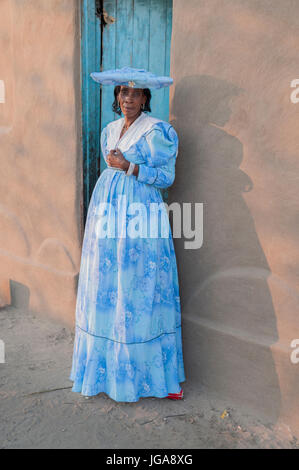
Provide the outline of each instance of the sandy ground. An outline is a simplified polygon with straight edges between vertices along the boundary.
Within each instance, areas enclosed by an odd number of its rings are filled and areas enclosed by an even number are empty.
[[[71,449],[75,448],[132,449],[190,449],[285,448],[299,448],[296,438],[291,435],[287,428],[270,425],[242,412],[231,404],[209,396],[203,389],[193,388],[187,381],[183,384],[185,398],[181,401],[153,398],[143,398],[135,403],[117,403],[103,393],[87,400],[80,394],[71,392],[72,383],[68,379],[70,371],[74,336],[72,331],[47,319],[13,307],[0,308],[0,337],[5,343],[5,363],[0,365],[0,449],[25,448]]]

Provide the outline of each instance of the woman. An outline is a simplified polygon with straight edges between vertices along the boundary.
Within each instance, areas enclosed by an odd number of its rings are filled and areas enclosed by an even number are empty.
[[[103,129],[101,136],[101,148],[107,167],[100,176],[93,191],[88,210],[83,243],[76,309],[76,333],[70,379],[74,382],[72,391],[79,392],[88,397],[104,392],[116,402],[136,402],[141,397],[151,397],[183,399],[183,392],[179,384],[185,380],[182,349],[180,300],[176,259],[167,212],[160,191],[173,183],[175,175],[175,165],[178,149],[178,137],[173,127],[167,122],[149,116],[151,92],[148,86],[159,88],[169,85],[172,80],[168,77],[158,77],[142,69],[125,67],[121,69],[91,74],[92,78],[102,84],[115,84],[113,110],[124,117],[111,122]],[[162,214],[161,228],[153,214],[159,215],[159,209]]]

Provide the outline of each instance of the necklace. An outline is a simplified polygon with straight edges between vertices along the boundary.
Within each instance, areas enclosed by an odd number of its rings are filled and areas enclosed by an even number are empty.
[[[140,117],[142,113],[140,113],[138,117],[131,123],[127,126],[126,125],[124,122],[123,129],[122,130],[126,129],[125,130],[127,131],[130,126]]]
[[[120,136],[121,136],[128,130],[129,126],[127,127],[124,125],[122,128]]]
[[[134,124],[137,119],[139,119],[142,114],[142,112],[132,123],[127,126],[126,126],[125,122],[124,124],[121,131],[119,140],[121,139],[124,134],[132,124]]]
[[[128,129],[132,123],[131,124],[130,123],[127,127],[125,123],[122,128],[121,135],[123,135]],[[133,122],[135,122],[134,120]]]

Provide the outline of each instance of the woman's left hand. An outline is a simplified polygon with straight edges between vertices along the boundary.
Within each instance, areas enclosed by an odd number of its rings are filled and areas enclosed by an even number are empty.
[[[106,158],[107,158],[107,162],[109,166],[126,170],[128,169],[130,162],[125,159],[122,153],[119,149],[112,149],[114,150],[110,150],[110,151]]]

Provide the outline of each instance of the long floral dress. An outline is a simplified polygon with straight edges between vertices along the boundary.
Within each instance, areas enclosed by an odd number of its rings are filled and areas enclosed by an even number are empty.
[[[171,186],[175,177],[175,164],[178,151],[178,138],[175,130],[169,123],[149,116],[143,111],[119,140],[120,133],[124,123],[124,117],[111,122],[103,129],[101,136],[101,148],[105,161],[110,150],[118,147],[126,159],[140,165],[138,176],[125,174],[123,170],[107,167],[101,174],[94,188],[88,210],[83,242],[76,308],[76,331],[70,380],[74,382],[72,390],[86,396],[93,396],[103,392],[117,402],[136,402],[141,397],[165,397],[170,393],[180,393],[180,382],[185,381],[182,347],[180,299],[176,258],[168,216],[160,190]],[[156,224],[154,218],[150,219],[151,207],[160,207],[164,223]],[[132,236],[136,227],[145,226],[148,219],[147,231],[137,232],[140,236]],[[138,213],[133,203],[143,203]],[[165,236],[165,227],[170,230]],[[148,229],[149,224],[153,232]]]

